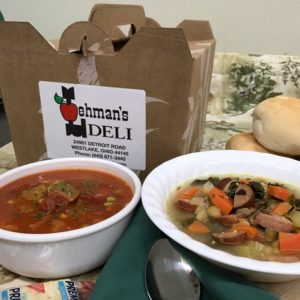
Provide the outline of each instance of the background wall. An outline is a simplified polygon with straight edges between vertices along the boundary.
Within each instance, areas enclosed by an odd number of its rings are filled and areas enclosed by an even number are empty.
[[[129,1],[119,0],[115,1],[75,0],[0,0],[0,8],[6,20],[29,21],[36,27],[45,38],[50,39],[58,38],[68,25],[79,20],[87,20],[92,6],[96,3],[136,4],[143,5],[147,16],[154,18],[164,27],[174,27],[183,19],[209,20],[217,40],[217,52],[235,52],[257,54],[279,54],[300,55],[300,1],[294,0],[188,0],[156,0],[144,1],[133,0]]]

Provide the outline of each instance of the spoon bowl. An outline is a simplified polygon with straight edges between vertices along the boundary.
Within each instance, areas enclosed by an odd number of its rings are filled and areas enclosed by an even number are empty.
[[[159,239],[154,244],[150,250],[145,267],[145,283],[146,289],[149,299],[156,300],[180,300],[184,299],[189,300],[200,300],[201,288],[199,279],[189,264],[184,259],[171,245],[167,239]]]

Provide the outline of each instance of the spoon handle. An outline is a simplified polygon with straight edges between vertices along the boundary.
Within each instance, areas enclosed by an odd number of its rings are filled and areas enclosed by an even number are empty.
[[[167,239],[158,239],[150,249],[145,269],[145,284],[148,297],[152,300],[177,300],[187,299],[196,300],[200,299],[201,288],[199,279],[191,267],[175,249],[171,245]]]

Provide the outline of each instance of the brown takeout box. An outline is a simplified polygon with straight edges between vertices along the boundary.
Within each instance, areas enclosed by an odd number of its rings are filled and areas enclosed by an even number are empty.
[[[146,169],[141,176],[145,175],[159,164],[173,157],[201,149],[212,70],[215,47],[215,41],[209,22],[205,21],[184,20],[175,28],[163,28],[153,19],[146,17],[142,6],[130,5],[114,5],[98,4],[93,7],[88,21],[77,22],[71,25],[61,34],[58,51],[28,22],[0,22],[0,86],[8,119],[17,160],[19,165],[30,163],[47,157],[43,134],[43,124],[38,85],[39,81],[63,82],[137,89],[145,90],[147,98],[146,111],[147,122],[146,151]],[[124,34],[121,28],[125,25],[130,25],[129,34]]]

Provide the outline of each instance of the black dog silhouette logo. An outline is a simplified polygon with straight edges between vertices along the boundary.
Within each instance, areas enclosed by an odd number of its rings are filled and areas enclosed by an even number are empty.
[[[86,124],[86,120],[82,118],[80,120],[80,124],[74,124],[78,117],[78,106],[71,101],[75,101],[75,94],[74,87],[68,88],[62,86],[62,96],[60,96],[56,93],[55,92],[54,98],[55,102],[60,105],[60,110],[61,114],[65,121],[67,121],[66,126],[66,132],[67,136],[72,135],[76,137],[82,137],[86,138],[87,136]]]

